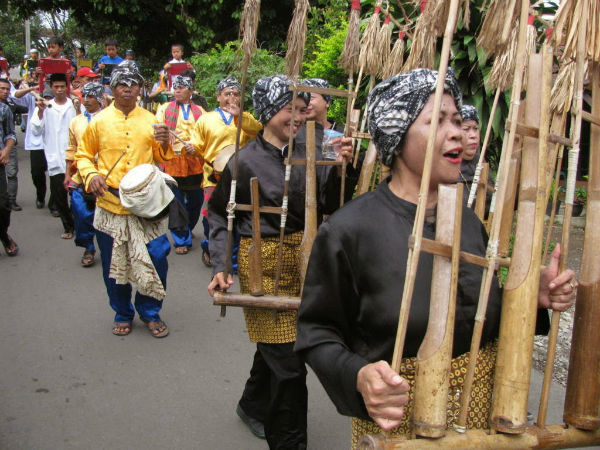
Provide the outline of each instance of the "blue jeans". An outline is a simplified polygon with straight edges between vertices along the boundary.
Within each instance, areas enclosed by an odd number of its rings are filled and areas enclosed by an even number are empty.
[[[103,275],[109,299],[110,305],[116,313],[114,321],[123,323],[132,321],[134,317],[134,308],[131,302],[131,296],[132,288],[131,284],[122,285],[117,283],[113,278],[109,278],[110,265],[112,254],[113,238],[103,232],[96,230],[96,235],[102,263]],[[168,267],[167,256],[170,251],[170,242],[165,234],[151,241],[146,245],[152,261],[165,289]],[[162,307],[162,301],[136,292],[135,299],[135,309],[141,317],[148,321],[159,321],[160,317],[159,313]]]
[[[203,189],[182,190],[174,186],[172,189],[176,197],[185,207],[188,213],[189,223],[187,232],[171,231],[171,233],[175,247],[192,247],[192,241],[191,232],[198,222],[203,201]]]
[[[71,211],[74,219],[75,233],[75,245],[90,250],[95,251],[95,248],[93,240],[95,231],[93,226],[94,214],[95,209],[90,209],[83,196],[83,191],[80,189],[76,189],[71,192]]]

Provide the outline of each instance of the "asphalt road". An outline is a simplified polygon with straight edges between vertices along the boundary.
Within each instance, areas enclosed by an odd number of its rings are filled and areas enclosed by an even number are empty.
[[[60,239],[62,228],[59,219],[51,217],[47,209],[36,210],[27,153],[20,150],[19,201],[24,211],[13,213],[9,232],[20,245],[20,255],[10,259],[0,252],[0,281],[3,312],[0,316],[2,375],[0,383],[0,449],[94,449],[118,448],[139,449],[266,449],[266,442],[252,436],[234,412],[251,364],[254,348],[248,341],[241,310],[229,307],[226,318],[219,318],[219,308],[214,306],[206,291],[210,273],[201,263],[199,245],[186,256],[170,254],[167,296],[162,314],[170,329],[170,336],[160,340],[152,337],[137,318],[131,335],[124,337],[111,335],[113,313],[108,304],[99,262],[92,268],[82,268],[79,263],[82,252],[73,242]],[[338,414],[316,378],[309,370],[309,408],[308,419],[309,447],[316,449],[348,449],[350,440],[350,420]],[[549,423],[560,423],[564,392],[556,385],[552,394]],[[536,411],[540,375],[535,371],[530,411]]]

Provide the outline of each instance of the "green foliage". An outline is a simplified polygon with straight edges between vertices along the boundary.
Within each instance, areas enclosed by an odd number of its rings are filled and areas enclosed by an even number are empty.
[[[218,107],[215,96],[216,88],[220,80],[229,75],[236,76],[241,83],[242,77],[242,72],[240,67],[238,49],[239,41],[231,41],[222,46],[218,44],[207,52],[192,56],[190,60],[196,71],[196,90],[206,98],[210,108]],[[252,89],[256,82],[261,77],[284,72],[284,61],[282,57],[265,49],[257,49],[252,58],[247,77],[244,109],[253,111],[251,96]]]
[[[587,190],[585,186],[576,186],[575,192],[575,196],[574,203],[581,204],[585,204],[587,200]]]

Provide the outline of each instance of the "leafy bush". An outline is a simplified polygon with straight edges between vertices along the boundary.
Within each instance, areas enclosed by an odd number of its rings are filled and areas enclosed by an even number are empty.
[[[227,76],[232,75],[242,82],[242,73],[240,62],[241,58],[238,52],[239,41],[231,41],[222,46],[218,44],[207,52],[192,56],[190,60],[196,71],[196,79],[195,86],[197,91],[206,98],[210,108],[214,108],[218,105],[216,101],[216,89],[219,81]],[[252,58],[248,70],[244,110],[253,111],[251,96],[252,90],[257,80],[262,77],[284,72],[284,57],[264,49],[257,49]]]

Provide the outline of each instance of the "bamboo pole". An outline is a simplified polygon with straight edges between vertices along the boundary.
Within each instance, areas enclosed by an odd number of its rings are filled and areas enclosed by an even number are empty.
[[[569,151],[569,158],[567,182],[567,191],[565,197],[565,211],[563,217],[563,225],[561,239],[561,252],[559,264],[559,273],[565,270],[567,266],[569,247],[569,242],[573,205],[575,194],[576,177],[579,153],[582,121],[584,78],[585,47],[586,31],[585,27],[580,27],[578,33],[575,82],[575,94],[573,100],[571,130],[571,138],[573,145]],[[538,425],[544,428],[547,414],[547,406],[556,350],[560,319],[560,312],[554,311],[552,315],[548,344],[546,364],[538,414]],[[584,1],[583,10],[584,18],[587,11],[587,3]]]
[[[452,255],[450,259],[434,255],[431,289],[430,310],[426,334],[418,351],[415,376],[413,422],[415,435],[436,438],[446,435],[446,421],[449,384],[449,367],[451,366],[458,277],[463,197],[463,185],[459,183],[453,186],[443,185],[439,186],[436,222],[436,241],[452,246]]]
[[[496,366],[491,424],[495,430],[512,434],[525,433],[527,426],[527,409],[532,359],[531,354],[535,332],[537,304],[539,288],[542,240],[544,226],[546,158],[550,123],[551,53],[545,46],[542,54],[531,55],[529,61],[529,75],[525,122],[529,126],[539,126],[539,139],[524,137],[519,197],[518,216],[511,266],[503,294],[498,352]],[[536,83],[542,73],[542,83]]]
[[[520,15],[517,53],[511,98],[511,105],[509,113],[511,124],[506,149],[502,155],[496,183],[496,202],[499,207],[498,216],[491,222],[490,233],[487,249],[488,268],[484,268],[482,282],[470,350],[471,356],[479,353],[480,344],[490,290],[495,271],[500,221],[506,186],[507,172],[516,134],[517,119],[519,110],[525,52],[524,53],[528,11],[528,2],[522,2]],[[461,410],[459,420],[457,424],[457,430],[465,430],[469,403],[477,358],[470,358],[461,401]]]
[[[426,151],[416,214],[412,235],[415,239],[414,247],[409,250],[404,288],[398,324],[398,330],[395,342],[392,367],[395,371],[399,371],[403,352],[408,322],[408,316],[412,299],[417,268],[421,249],[422,231],[425,217],[431,172],[431,168],[438,124],[438,120],[433,120],[430,127]],[[458,7],[459,0],[451,0],[448,18],[444,35],[433,108],[432,117],[437,118],[440,112],[442,98],[444,91],[444,84],[448,66],[450,48],[457,19]]]
[[[493,122],[497,108],[500,95],[502,91],[498,86],[494,99],[488,122],[483,144],[482,147],[471,187],[469,194],[467,205],[470,209],[475,198],[476,192],[484,161],[491,134]]]
[[[311,120],[306,123],[306,166],[305,211],[305,228],[300,246],[300,280],[301,290],[303,288],[308,262],[313,244],[317,231],[317,186],[316,165],[315,122]]]
[[[261,235],[260,222],[259,183],[258,178],[252,177],[250,181],[252,213],[252,244],[248,251],[249,268],[248,272],[249,278],[249,286],[251,295],[258,296],[264,295],[262,279],[262,254]]]
[[[589,175],[585,234],[574,320],[574,324],[565,402],[564,417],[565,422],[575,427],[590,430],[598,430],[600,423],[599,411],[600,403],[600,384],[598,376],[600,372],[600,337],[598,324],[600,320],[600,252],[600,235],[597,228],[600,221],[600,126],[592,125],[591,129]],[[595,62],[592,66],[592,113],[596,116],[600,115],[600,64]]]

